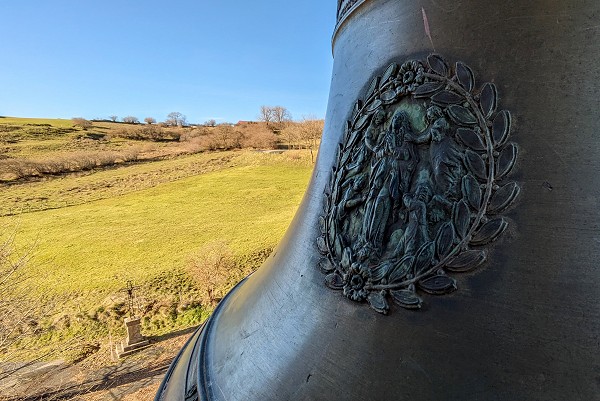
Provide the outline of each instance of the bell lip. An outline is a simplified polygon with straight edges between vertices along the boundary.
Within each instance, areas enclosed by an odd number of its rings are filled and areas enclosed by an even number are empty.
[[[336,22],[332,36],[331,42],[332,52],[333,55],[333,52],[337,35],[341,28],[346,22],[351,15],[355,13],[356,10],[369,0],[358,0],[355,4],[342,15],[338,16],[339,19]]]
[[[163,396],[168,387],[174,372],[177,366],[181,361],[182,357],[187,351],[189,347],[194,348],[198,342],[198,337],[203,333],[206,321],[198,327],[186,342],[180,350],[169,366],[157,391],[155,396],[154,401],[164,401]]]
[[[202,401],[211,399],[209,392],[210,385],[209,370],[210,364],[207,360],[207,352],[208,342],[210,338],[211,330],[217,317],[220,313],[228,298],[237,291],[240,286],[249,278],[252,273],[234,286],[219,303],[209,318],[196,329],[193,334],[188,340],[171,363],[155,395],[154,401],[164,401],[163,396],[179,363],[187,363],[187,368],[185,369],[186,377],[189,372],[192,364],[197,363],[198,370],[195,378],[197,391],[200,400]],[[186,352],[191,347],[190,357],[187,361],[183,361],[182,357]],[[179,400],[168,400],[170,401],[184,401],[183,397]],[[195,352],[194,348],[198,348],[197,353]],[[193,358],[194,353],[197,357]]]

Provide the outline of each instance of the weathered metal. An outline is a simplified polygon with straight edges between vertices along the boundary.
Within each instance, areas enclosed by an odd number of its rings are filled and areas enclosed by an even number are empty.
[[[600,2],[588,0],[534,2],[518,0],[499,2],[464,1],[338,0],[338,17],[333,40],[334,67],[324,134],[312,181],[288,233],[266,264],[228,295],[175,361],[156,399],[167,400],[600,400],[600,268],[600,145],[598,141],[600,101]]]
[[[518,183],[505,179],[517,161],[517,144],[509,141],[512,115],[506,110],[497,111],[498,93],[494,83],[486,83],[477,90],[474,71],[459,61],[452,68],[440,55],[431,55],[424,61],[410,60],[400,63],[392,62],[382,75],[373,78],[362,100],[357,100],[340,144],[325,197],[325,210],[319,221],[321,234],[316,244],[324,256],[318,266],[326,274],[325,283],[355,301],[366,301],[378,312],[387,314],[390,300],[407,309],[419,309],[423,303],[417,291],[437,295],[450,293],[457,289],[456,280],[448,274],[472,271],[487,259],[487,250],[480,247],[496,239],[508,227],[507,219],[499,215],[512,205],[520,191]]]

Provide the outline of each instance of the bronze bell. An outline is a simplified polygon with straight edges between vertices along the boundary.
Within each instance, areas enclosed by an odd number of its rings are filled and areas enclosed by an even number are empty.
[[[311,183],[286,237],[264,265],[227,295],[204,326],[191,338],[169,370],[156,398],[162,400],[600,400],[600,101],[600,2],[595,0],[482,2],[476,1],[338,0],[338,18],[333,37],[334,68],[323,139]]]

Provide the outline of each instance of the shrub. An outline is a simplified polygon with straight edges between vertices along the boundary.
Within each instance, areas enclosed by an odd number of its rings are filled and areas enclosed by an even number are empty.
[[[209,135],[212,131],[207,128],[201,127],[199,128],[192,128],[182,129],[180,137],[180,141],[185,142],[194,140],[198,138],[199,137],[201,137]]]
[[[0,181],[12,181],[26,178],[88,170],[99,167],[108,166],[138,159],[142,151],[141,147],[130,147],[120,151],[80,151],[50,158],[45,158],[36,160],[14,159],[8,159],[0,160]]]
[[[79,117],[75,117],[77,118],[72,118],[73,125],[76,127],[79,127],[83,129],[83,130],[87,130],[87,129],[92,127],[93,126],[92,122],[86,119]]]
[[[228,125],[219,125],[213,129],[211,136],[214,138],[212,140],[214,149],[228,150],[237,148],[241,148],[241,143],[243,136],[241,132]]]
[[[262,130],[258,131],[245,135],[241,143],[243,148],[266,149],[274,149],[278,142],[278,137],[272,131]]]
[[[188,268],[190,274],[197,283],[202,293],[202,304],[213,307],[226,293],[235,283],[241,279],[242,272],[238,268],[234,255],[228,246],[223,241],[216,241],[207,244],[200,249],[197,256],[190,261]]]
[[[134,116],[125,116],[127,117],[123,117],[122,120],[125,123],[134,124],[138,124],[139,122],[138,118]]]
[[[132,140],[141,140],[158,142],[169,141],[177,141],[180,139],[181,133],[178,129],[166,129],[159,125],[152,124],[134,128],[113,130],[113,135]]]
[[[227,244],[222,241],[215,241],[206,244],[199,250],[197,256],[192,258],[188,265],[188,273],[196,283],[201,293],[201,300],[203,305],[209,307],[214,307],[227,293],[234,286],[245,277],[255,271],[267,258],[272,253],[272,248],[268,248],[260,249],[248,255],[242,256],[235,256]]]

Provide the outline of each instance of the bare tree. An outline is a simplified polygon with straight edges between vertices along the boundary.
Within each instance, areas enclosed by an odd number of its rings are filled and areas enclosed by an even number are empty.
[[[147,117],[143,120],[149,125],[157,123],[155,122],[157,121],[153,118],[151,117]]]
[[[207,120],[204,124],[205,126],[210,127],[215,127],[216,125],[216,120],[214,119],[211,119]]]
[[[92,122],[86,119],[79,117],[75,117],[77,118],[72,118],[72,122],[74,126],[82,128],[83,130],[87,130],[87,129],[92,127],[93,126]]]
[[[109,115],[109,119],[114,122],[116,122],[118,118],[119,117],[115,115],[111,115],[110,117]]]
[[[226,150],[241,147],[241,142],[243,138],[243,134],[235,129],[232,125],[228,124],[219,124],[216,128],[214,132],[214,136],[215,142],[218,148]]]
[[[218,241],[204,245],[196,257],[190,261],[188,268],[189,273],[196,281],[202,292],[202,304],[208,307],[214,307],[218,302],[226,293],[229,288],[243,277],[243,274],[237,265],[234,255],[227,244],[223,242]]]
[[[300,125],[301,127],[301,137],[305,144],[310,150],[311,154],[311,161],[314,162],[314,152],[318,148],[322,135],[324,127],[324,120],[311,117],[304,117]]]
[[[165,121],[168,125],[175,126],[181,126],[185,125],[187,121],[186,116],[179,112],[172,112],[167,115],[167,120]]]
[[[260,113],[258,118],[260,122],[261,121],[264,122],[269,126],[273,123],[274,119],[272,107],[263,105],[260,109]]]
[[[139,122],[138,118],[134,116],[125,116],[127,117],[123,117],[122,120],[123,122],[133,124],[138,124]]]
[[[55,308],[55,304],[45,295],[34,295],[37,291],[32,274],[28,269],[33,248],[18,256],[14,250],[15,231],[11,234],[3,237],[0,241],[0,296],[0,352],[3,362],[16,362],[17,357],[14,351],[20,341],[37,333],[41,329],[40,322],[51,315]],[[56,351],[52,351],[41,354],[35,359],[23,364],[4,364],[0,369],[0,381],[8,377]]]
[[[280,135],[283,141],[287,146],[289,148],[300,147],[299,130],[297,123],[293,123],[287,125],[282,131],[281,129]]]
[[[281,129],[288,123],[292,120],[291,113],[285,107],[281,106],[275,106],[271,108],[272,112],[273,120],[279,129]]]
[[[281,106],[266,106],[262,105],[260,110],[259,121],[265,122],[268,127],[275,131],[281,131],[292,120],[291,113],[285,107]]]
[[[324,125],[324,120],[317,119],[313,117],[304,117],[301,122],[290,124],[287,125],[282,132],[282,136],[287,140],[289,146],[299,145],[310,150],[311,155],[311,159],[314,163],[314,152],[317,148],[321,137]]]

